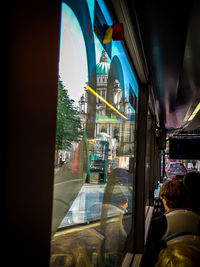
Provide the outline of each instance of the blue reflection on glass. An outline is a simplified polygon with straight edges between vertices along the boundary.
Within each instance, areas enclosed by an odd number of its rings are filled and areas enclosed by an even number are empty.
[[[129,90],[129,86],[130,84],[134,91],[136,96],[138,97],[138,85],[136,80],[133,74],[131,67],[129,63],[126,55],[122,45],[120,41],[112,41],[112,55],[111,53],[112,58],[116,55],[119,59],[122,66],[124,76],[124,80],[125,84],[124,83],[125,92],[125,96],[128,100]],[[106,21],[108,25],[112,25],[114,23],[113,22],[109,14],[105,4],[103,0],[97,0],[98,3],[102,11]],[[95,52],[99,54],[102,52]]]
[[[110,14],[109,14],[105,4],[103,0],[97,0],[98,3],[103,13],[105,18],[108,25],[112,25],[113,23],[112,18],[111,20]]]
[[[92,26],[94,26],[94,0],[87,0],[87,2],[89,10],[92,23]]]

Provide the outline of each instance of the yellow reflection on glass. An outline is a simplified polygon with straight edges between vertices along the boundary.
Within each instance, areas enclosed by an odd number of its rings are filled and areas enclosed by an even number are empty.
[[[86,88],[97,97],[102,101],[109,107],[122,117],[122,118],[127,119],[127,117],[126,117],[122,114],[108,102],[102,97],[97,93],[89,86],[86,84]]]
[[[200,109],[200,102],[199,102],[192,114],[188,120],[189,121],[191,121],[196,115]]]

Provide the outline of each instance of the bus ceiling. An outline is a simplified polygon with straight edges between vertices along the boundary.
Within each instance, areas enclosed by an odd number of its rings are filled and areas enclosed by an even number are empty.
[[[191,120],[191,116],[200,101],[200,37],[199,33],[200,23],[200,1],[197,0],[181,2],[172,0],[166,1],[158,1],[138,0],[132,1],[126,0],[126,6],[129,11],[130,16],[134,31],[137,35],[140,45],[142,48],[144,60],[147,66],[149,75],[149,83],[152,87],[159,120],[159,126],[171,132],[176,131],[188,131],[200,129],[200,111],[196,111],[196,116]]]

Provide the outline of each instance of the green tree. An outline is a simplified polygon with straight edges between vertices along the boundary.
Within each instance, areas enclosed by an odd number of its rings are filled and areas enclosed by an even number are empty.
[[[71,147],[72,142],[79,142],[81,138],[83,133],[81,125],[81,123],[78,111],[75,109],[73,100],[69,98],[68,93],[59,77],[58,82],[58,96],[57,117],[57,122],[56,143],[56,150],[62,149],[63,150],[67,149]]]

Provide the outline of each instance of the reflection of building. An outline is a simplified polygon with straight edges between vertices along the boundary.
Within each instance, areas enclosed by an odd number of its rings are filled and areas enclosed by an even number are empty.
[[[122,155],[129,155],[133,154],[133,146],[134,124],[133,120],[125,120],[120,117],[115,111],[109,109],[109,116],[107,116],[107,110],[108,108],[105,103],[101,101],[97,96],[96,99],[96,112],[95,129],[94,138],[98,137],[101,133],[105,133],[110,136],[111,139],[115,139],[117,146],[117,151]],[[110,65],[108,61],[107,55],[105,50],[103,50],[100,58],[100,62],[96,66],[96,92],[103,98],[108,101],[108,82],[110,70]],[[129,116],[128,102],[123,95],[121,86],[118,78],[112,78],[113,81],[111,85],[109,86],[110,104],[126,116]],[[87,109],[87,97],[88,91],[85,87],[85,95],[86,96],[82,95],[79,102],[79,110],[81,118],[86,121]]]

